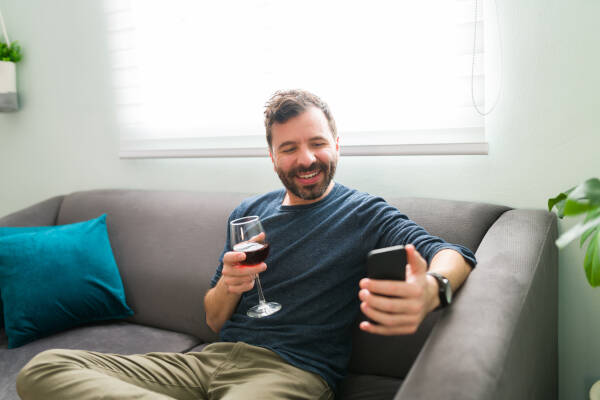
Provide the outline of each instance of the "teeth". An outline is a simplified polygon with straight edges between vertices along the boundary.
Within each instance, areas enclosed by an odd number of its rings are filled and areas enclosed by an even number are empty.
[[[309,179],[315,176],[319,173],[319,171],[315,171],[317,172],[314,172],[310,174],[305,175],[301,175],[299,174],[298,176],[303,179]]]

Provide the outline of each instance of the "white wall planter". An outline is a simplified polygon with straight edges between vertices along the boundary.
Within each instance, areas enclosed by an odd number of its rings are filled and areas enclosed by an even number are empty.
[[[16,66],[14,62],[6,61],[0,61],[0,112],[9,112],[18,110],[18,102],[16,86]]]

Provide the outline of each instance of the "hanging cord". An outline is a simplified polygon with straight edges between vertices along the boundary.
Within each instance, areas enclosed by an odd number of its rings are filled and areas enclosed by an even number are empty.
[[[478,2],[478,0],[475,0],[474,27],[473,49],[472,58],[471,87],[471,96],[473,105],[478,114],[485,116],[491,113],[495,108],[499,102],[502,86],[502,77],[503,73],[502,69],[503,63],[502,42],[499,17],[497,1],[493,0],[495,6],[497,27],[498,29],[498,36],[499,56],[500,60],[499,65],[499,85],[496,97],[492,106],[487,112],[480,110],[475,99],[474,86],[475,57],[476,52],[477,30]]]
[[[11,47],[11,43],[9,39],[9,38],[4,21],[1,10],[0,11],[0,24],[2,28],[3,35],[9,48]]]

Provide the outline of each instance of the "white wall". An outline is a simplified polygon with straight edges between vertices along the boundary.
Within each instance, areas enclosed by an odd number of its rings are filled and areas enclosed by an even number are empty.
[[[503,96],[495,112],[486,119],[490,153],[486,156],[373,157],[346,157],[341,159],[337,179],[344,184],[385,196],[421,196],[483,201],[530,208],[545,208],[547,198],[589,177],[599,175],[600,165],[600,100],[600,30],[597,26],[600,15],[600,2],[589,0],[498,0],[504,44],[504,73]],[[18,67],[20,91],[23,107],[17,114],[0,114],[0,216],[48,197],[83,189],[123,187],[198,190],[263,191],[280,186],[268,159],[211,159],[121,160],[117,157],[118,143],[105,47],[103,6],[101,1],[54,0],[3,0],[2,10],[13,38],[20,40],[26,55]],[[600,378],[600,291],[587,286],[582,267],[583,254],[573,245],[560,253],[559,323],[560,387],[561,399],[583,398],[593,381]],[[171,73],[178,73],[175,61]]]

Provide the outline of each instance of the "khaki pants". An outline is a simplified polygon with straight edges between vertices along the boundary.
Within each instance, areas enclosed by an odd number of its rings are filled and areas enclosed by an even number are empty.
[[[17,379],[17,390],[22,399],[61,399],[205,399],[333,399],[333,394],[326,382],[319,375],[291,366],[271,350],[239,343],[215,343],[207,346],[202,352],[188,353],[152,353],[128,356],[75,350],[52,350],[43,352],[34,357],[20,372]]]

